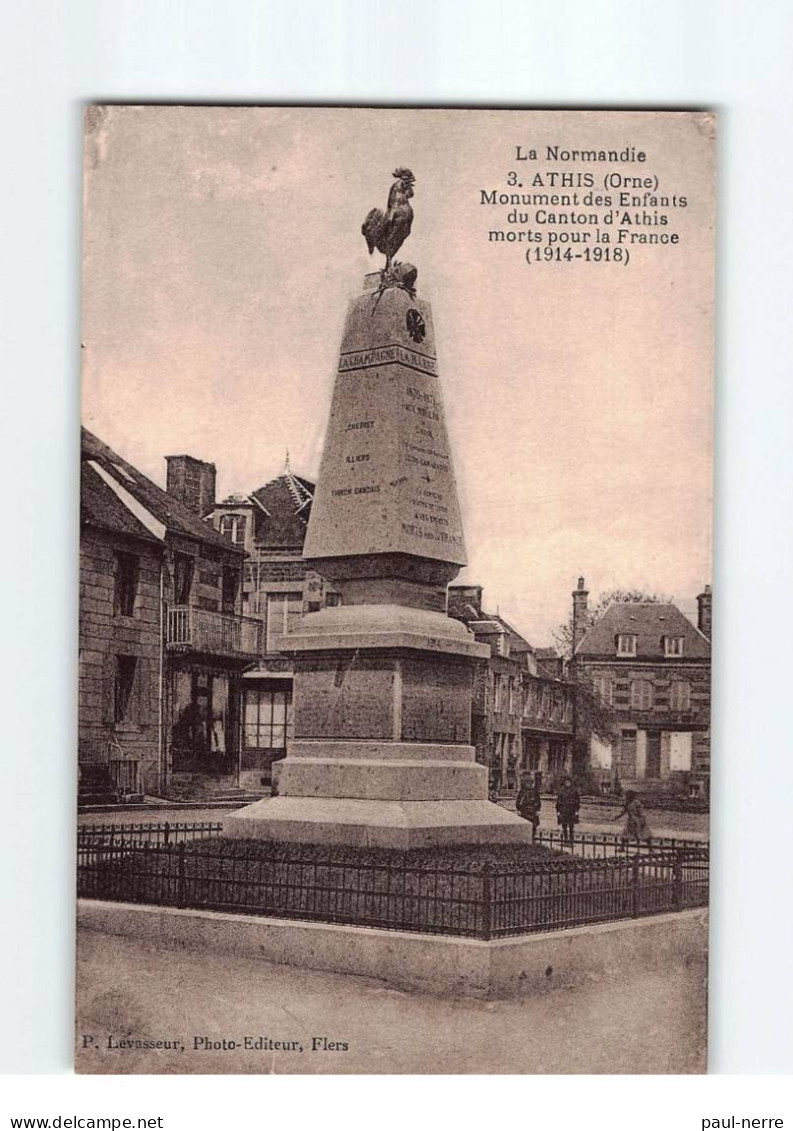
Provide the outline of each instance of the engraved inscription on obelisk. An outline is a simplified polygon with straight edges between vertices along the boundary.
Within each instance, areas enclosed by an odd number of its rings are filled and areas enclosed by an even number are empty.
[[[381,292],[369,291],[350,304],[321,467],[304,550],[305,557],[318,558],[389,553],[404,553],[464,565],[466,560],[459,506],[441,397],[430,306],[399,287],[392,287]]]

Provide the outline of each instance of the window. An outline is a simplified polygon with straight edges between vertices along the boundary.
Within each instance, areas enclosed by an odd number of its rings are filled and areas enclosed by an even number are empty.
[[[629,634],[621,634],[617,636],[617,654],[625,656],[635,656],[637,653],[637,636]]]
[[[663,639],[665,656],[670,657],[683,657],[684,636],[665,636]]]
[[[524,691],[523,712],[524,716],[530,716],[536,712],[536,687],[533,682],[524,683]]]
[[[498,712],[501,710],[502,696],[502,676],[497,674],[494,677],[494,711]]]
[[[291,593],[267,594],[266,626],[266,649],[268,653],[278,651],[283,637],[294,634],[302,615],[302,592]]]
[[[246,516],[238,514],[223,514],[220,520],[220,533],[231,541],[238,545],[243,545],[245,541],[246,527]]]
[[[127,616],[134,616],[134,609],[138,586],[139,574],[139,557],[134,554],[118,551],[116,557],[115,599],[114,604],[116,614]]]
[[[670,709],[678,711],[686,711],[690,709],[690,683],[687,681],[674,681],[670,687]]]
[[[515,706],[515,679],[510,677],[508,680],[508,708],[509,714],[514,714]]]
[[[605,705],[609,706],[613,705],[613,684],[611,679],[606,676],[596,676],[593,681],[594,693],[599,702]]]
[[[647,710],[651,708],[653,704],[653,686],[651,682],[647,680],[634,680],[631,684],[631,707],[638,710]]]
[[[194,560],[186,554],[175,553],[174,558],[174,604],[179,605],[188,605],[190,601],[194,569]]]
[[[244,736],[245,746],[265,749],[284,750],[286,745],[286,735],[288,695],[287,691],[252,689],[245,692]]]
[[[121,723],[128,717],[137,664],[136,656],[122,655],[117,655],[114,692],[114,723]]]

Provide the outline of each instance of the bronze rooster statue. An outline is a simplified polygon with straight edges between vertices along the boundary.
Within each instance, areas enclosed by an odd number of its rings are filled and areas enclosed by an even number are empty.
[[[413,194],[413,187],[415,180],[413,173],[408,168],[397,168],[393,174],[396,179],[389,192],[386,213],[377,208],[372,209],[366,217],[361,230],[366,240],[370,255],[376,248],[387,257],[383,277],[391,275],[393,258],[410,233],[413,219],[413,211],[409,202]]]

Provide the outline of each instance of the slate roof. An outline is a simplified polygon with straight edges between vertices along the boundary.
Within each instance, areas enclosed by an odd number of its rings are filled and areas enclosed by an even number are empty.
[[[455,618],[462,621],[472,632],[484,635],[505,632],[510,639],[510,653],[514,655],[534,651],[533,647],[505,620],[500,615],[484,612],[478,613],[472,605],[466,605],[462,610],[458,610],[453,614]]]
[[[600,618],[584,635],[575,652],[576,656],[616,658],[616,636],[625,634],[638,636],[636,657],[618,657],[626,661],[633,659],[665,659],[663,636],[682,636],[684,640],[682,660],[710,658],[710,643],[675,605],[667,603],[643,603],[615,602],[607,608]]]
[[[315,484],[309,480],[287,471],[250,494],[256,505],[254,512],[254,540],[259,546],[286,548],[303,547],[315,489]]]
[[[139,521],[89,464],[84,458],[81,462],[80,506],[81,522],[110,531],[131,536],[159,544],[160,540]]]
[[[121,493],[127,493],[169,532],[221,548],[228,552],[243,554],[245,550],[235,547],[209,524],[149,479],[86,429],[81,428],[81,522],[114,532],[130,535],[152,541],[159,541],[90,464],[94,461],[122,489]]]

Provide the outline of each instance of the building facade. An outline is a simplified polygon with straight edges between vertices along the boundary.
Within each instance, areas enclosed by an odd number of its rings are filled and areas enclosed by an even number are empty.
[[[472,710],[472,739],[478,761],[490,767],[491,787],[503,793],[518,789],[521,774],[527,770],[539,775],[543,786],[552,789],[572,769],[573,707],[572,689],[561,676],[561,666],[555,653],[546,650],[540,660],[535,649],[507,622],[497,614],[484,613],[481,586],[453,585],[448,588],[448,613],[466,624],[478,641],[490,645],[490,659],[479,666],[475,674]]]
[[[237,785],[240,754],[241,677],[261,653],[261,622],[243,615],[242,582],[245,553],[206,522],[202,510],[213,507],[215,467],[187,456],[168,457],[167,490],[163,490],[91,434],[83,429],[81,451],[81,521],[79,711],[78,760],[81,798],[145,793],[178,796],[210,781],[220,790]]]
[[[607,708],[613,720],[611,740],[583,733],[580,721],[577,736],[588,742],[592,775],[605,787],[634,787],[646,793],[671,793],[693,797],[708,796],[710,769],[711,591],[708,585],[698,597],[698,625],[694,625],[674,604],[651,602],[613,602],[594,624],[590,624],[587,605],[588,594],[582,577],[573,595],[573,650],[570,674],[589,686],[601,706]]]
[[[292,664],[280,644],[296,630],[302,615],[341,601],[335,587],[310,568],[302,555],[315,484],[285,469],[283,474],[248,495],[234,495],[215,502],[215,466],[187,455],[168,456],[165,491],[84,429],[82,441],[79,769],[82,800],[146,793],[169,797],[230,796],[267,790],[273,762],[283,757],[292,733]],[[475,670],[471,728],[477,759],[489,767],[494,788],[514,791],[524,770],[538,774],[549,789],[573,768],[573,693],[556,652],[535,649],[499,615],[484,612],[480,586],[449,586],[447,611],[490,647],[490,659]]]
[[[212,524],[222,536],[246,551],[243,591],[243,611],[261,624],[261,652],[256,661],[242,676],[242,719],[239,784],[244,788],[254,790],[270,784],[272,763],[283,757],[292,734],[292,659],[280,650],[281,641],[293,633],[304,613],[313,612],[341,600],[336,590],[306,564],[302,552],[314,491],[314,483],[291,472],[288,461],[283,474],[248,495],[231,495],[213,507]]]

